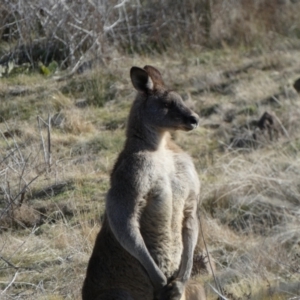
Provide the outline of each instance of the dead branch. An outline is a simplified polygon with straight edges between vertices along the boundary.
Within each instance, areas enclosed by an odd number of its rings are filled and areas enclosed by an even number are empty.
[[[18,270],[14,275],[14,276],[10,282],[6,287],[1,293],[2,296],[10,287],[14,282],[16,279],[18,274]]]
[[[40,176],[43,172],[41,173],[36,176],[31,180],[30,180],[28,184],[24,186],[22,190],[13,198],[7,206],[2,212],[0,215],[0,219],[4,216],[11,207],[12,204],[15,204],[15,200],[20,196],[22,196],[22,195],[35,180],[40,177]]]
[[[51,153],[49,153],[50,149],[50,131],[49,127],[51,126],[50,123],[50,116],[48,116],[49,122],[47,123],[39,116],[37,116],[38,126],[40,134],[42,147],[43,149],[45,165],[47,166],[47,172],[49,171],[50,167]],[[47,126],[48,130],[47,129],[48,135],[48,146],[46,149],[44,138],[42,132],[41,126],[40,122],[42,121]]]
[[[6,161],[6,159],[7,159],[14,154],[14,152],[18,150],[19,149],[14,148],[8,155],[4,157],[2,161],[1,160],[0,165]],[[1,130],[0,133],[2,133]]]
[[[21,181],[23,180],[25,183],[26,185],[27,183],[24,177],[24,173],[26,168],[26,166],[32,153],[30,153],[25,162],[20,175],[19,178],[20,178],[19,185],[19,191],[21,188]]]
[[[47,138],[48,144],[48,168],[50,173],[51,169],[52,160],[51,151],[51,121],[50,114],[48,114],[48,119],[47,134],[48,132],[47,136],[48,140]]]
[[[2,260],[8,265],[12,268],[16,269],[17,270],[20,268],[16,266],[12,263],[6,259],[1,255],[0,256],[1,261]]]

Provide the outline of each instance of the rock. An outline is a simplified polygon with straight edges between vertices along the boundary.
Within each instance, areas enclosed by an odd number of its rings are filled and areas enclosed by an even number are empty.
[[[213,114],[218,114],[219,110],[219,106],[218,104],[214,104],[212,105],[207,107],[201,108],[200,112],[200,116],[203,117],[208,117],[212,115]]]
[[[242,133],[239,133],[230,139],[230,147],[235,148],[251,149],[254,148],[254,149],[258,147],[258,143],[257,140],[256,135],[254,132],[250,131],[246,131]]]
[[[256,126],[257,127],[263,132],[267,132],[269,137],[269,141],[273,141],[274,137],[277,140],[279,136],[280,133],[282,133],[281,127],[279,123],[277,118],[274,114],[266,112],[264,112],[264,113],[259,120],[255,121],[256,120],[252,121],[252,125]]]
[[[234,109],[230,109],[228,110],[224,113],[223,120],[224,122],[231,123],[234,119],[236,116],[236,110]]]
[[[59,112],[60,113],[57,113],[53,116],[51,118],[51,126],[54,127],[62,127],[63,124],[65,120],[65,117],[63,113]]]
[[[298,93],[300,93],[300,78],[299,78],[294,82],[293,86]]]
[[[7,139],[12,138],[15,136],[19,136],[18,137],[22,136],[22,131],[18,129],[12,129],[14,130],[9,130],[4,132],[3,134]]]
[[[88,101],[85,99],[79,99],[75,102],[75,106],[79,108],[83,108],[87,106],[88,106]]]
[[[18,96],[26,94],[30,91],[29,90],[26,86],[13,86],[15,87],[10,87],[8,93],[9,95],[14,96]]]
[[[73,190],[75,188],[72,182],[59,182],[61,183],[57,183],[50,186],[44,187],[43,189],[33,192],[31,198],[33,199],[37,198],[41,199],[53,197],[58,195],[64,192],[69,190]]]

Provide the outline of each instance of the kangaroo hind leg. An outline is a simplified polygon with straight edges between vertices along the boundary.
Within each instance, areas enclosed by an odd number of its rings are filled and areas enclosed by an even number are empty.
[[[189,280],[189,282],[187,284],[184,297],[181,298],[181,300],[204,300],[208,299],[206,297],[205,291],[202,285],[198,282],[194,280]]]

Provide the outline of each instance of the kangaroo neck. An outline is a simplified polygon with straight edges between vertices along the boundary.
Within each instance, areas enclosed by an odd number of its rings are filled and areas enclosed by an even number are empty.
[[[126,133],[127,141],[126,139],[125,147],[130,151],[156,151],[163,148],[166,144],[166,138],[169,134],[166,130],[162,130],[159,128],[153,125],[153,120],[149,119],[147,113],[145,113],[145,106],[147,105],[147,101],[144,99],[144,95],[139,93],[131,108],[130,114],[129,115]]]
[[[142,125],[137,123],[136,122],[134,128],[127,129],[127,138],[125,147],[134,148],[140,150],[156,151],[165,147],[167,142],[168,132],[164,131],[160,131],[155,128],[148,126],[145,124]]]

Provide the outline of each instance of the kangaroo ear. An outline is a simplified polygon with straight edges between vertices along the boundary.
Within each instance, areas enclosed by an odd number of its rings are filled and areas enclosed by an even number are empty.
[[[138,67],[132,67],[130,71],[130,75],[132,83],[136,90],[144,92],[146,92],[153,89],[154,84],[151,78],[145,70]]]
[[[165,86],[161,74],[156,68],[152,66],[146,65],[144,68],[148,74],[151,78],[153,82],[154,87],[158,89],[163,87]]]

